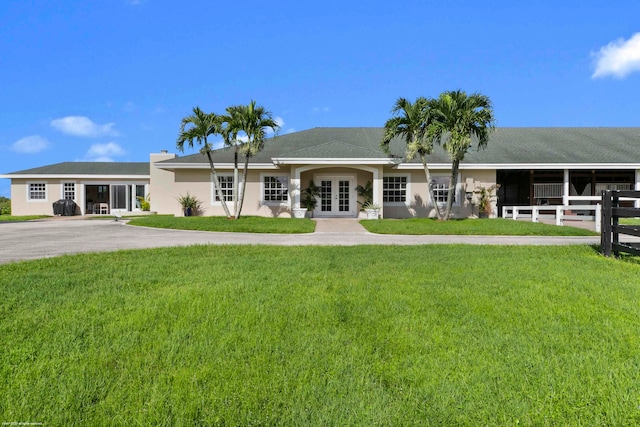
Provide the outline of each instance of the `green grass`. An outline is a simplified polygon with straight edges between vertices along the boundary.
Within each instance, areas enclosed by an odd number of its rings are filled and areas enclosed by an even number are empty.
[[[593,236],[598,234],[593,231],[569,226],[559,226],[506,219],[456,219],[445,221],[428,218],[413,218],[409,219],[401,219],[363,220],[359,222],[371,233],[386,234],[433,235],[505,235],[528,236]]]
[[[380,246],[338,247],[200,246],[69,256],[0,266],[0,421],[42,422],[46,425],[534,425],[638,425],[640,421],[640,263],[631,257],[621,260],[603,258],[590,247],[519,247],[437,245],[408,247]]]
[[[279,218],[270,218],[246,216],[237,220],[233,220],[222,217],[178,217],[159,215],[153,215],[139,218],[129,221],[130,225],[175,229],[209,231],[230,232],[273,233],[287,234],[310,233],[314,231],[316,223],[309,219]]]
[[[0,215],[0,222],[12,222],[27,221],[37,219],[47,218],[50,216],[44,215],[36,215],[22,216]]]
[[[640,218],[620,218],[619,220],[619,224],[628,225],[640,225]]]

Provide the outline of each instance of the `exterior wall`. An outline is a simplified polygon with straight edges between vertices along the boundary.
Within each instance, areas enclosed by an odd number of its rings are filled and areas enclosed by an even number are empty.
[[[385,168],[384,176],[408,176],[408,203],[388,203],[384,205],[384,218],[436,217],[436,212],[429,200],[426,176],[423,169],[397,169]],[[456,190],[456,201],[452,206],[452,217],[461,218],[477,215],[478,196],[476,192],[479,186],[488,187],[495,184],[496,175],[494,170],[460,170]],[[450,177],[450,170],[443,169],[441,170],[430,170],[432,177]],[[473,192],[472,201],[467,200],[466,192]],[[495,199],[493,203],[495,209]]]
[[[464,185],[464,192],[468,193],[472,193],[472,197],[471,202],[466,201],[465,208],[463,215],[467,217],[472,216],[479,216],[478,206],[479,200],[479,195],[478,193],[481,186],[487,189],[497,184],[496,170],[464,170],[461,175],[461,181]],[[492,214],[491,217],[498,217],[497,197],[491,197]],[[497,194],[498,188],[492,191],[493,195]]]
[[[149,181],[145,178],[137,179],[117,179],[111,180],[103,178],[93,178],[89,179],[81,178],[30,178],[26,179],[16,178],[12,178],[11,193],[12,215],[20,216],[23,215],[53,215],[53,203],[64,198],[63,189],[64,183],[75,182],[75,197],[74,201],[78,207],[76,211],[77,215],[85,214],[87,206],[86,186],[93,185],[111,185],[115,184],[130,185],[143,185],[147,186]],[[46,184],[46,198],[43,200],[29,200],[28,193],[30,183],[41,183]]]
[[[175,158],[176,154],[162,153],[152,153],[150,156],[150,182],[149,189],[150,209],[160,214],[169,214],[182,215],[180,207],[175,199],[177,195],[174,188],[175,174],[173,171],[162,169],[155,167],[154,163],[161,161]]]
[[[169,175],[157,174],[162,180],[160,195],[163,200],[157,204],[157,213],[172,214],[178,216],[184,216],[182,209],[176,199],[188,192],[202,202],[199,215],[206,216],[224,216],[225,213],[221,203],[215,201],[214,187],[211,173],[209,169],[185,169],[183,170],[167,171]],[[292,188],[289,184],[289,201],[280,203],[274,202],[264,203],[263,198],[263,175],[291,177],[289,168],[263,170],[248,170],[242,213],[243,216],[291,217],[290,204]],[[224,176],[233,175],[233,169],[216,169],[218,176]],[[232,216],[234,212],[234,200],[227,200],[227,206]],[[152,190],[160,185],[153,180],[156,176],[152,176]],[[243,173],[239,172],[240,181]],[[156,206],[152,204],[152,209]]]
[[[16,216],[29,215],[53,215],[52,203],[60,198],[60,184],[58,179],[54,184],[53,180],[41,179],[19,179],[13,178],[11,186],[11,201],[12,215]],[[28,200],[28,187],[29,183],[46,183],[46,200]]]

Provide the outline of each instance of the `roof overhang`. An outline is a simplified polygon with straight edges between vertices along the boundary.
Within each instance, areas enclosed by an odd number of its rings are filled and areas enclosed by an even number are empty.
[[[272,158],[275,165],[298,165],[302,164],[309,165],[330,165],[334,166],[345,165],[361,165],[365,164],[374,165],[393,165],[397,164],[398,160],[387,158],[351,158],[347,159],[343,158]]]
[[[566,169],[579,170],[603,169],[614,170],[633,170],[640,169],[640,164],[636,163],[525,163],[503,164],[493,164],[489,163],[479,164],[460,163],[459,170],[542,170],[557,169],[562,170]],[[396,168],[400,170],[419,170],[423,169],[422,164],[416,163],[401,163]],[[451,169],[451,163],[428,163],[429,169]]]
[[[210,170],[210,165],[207,163],[174,163],[161,162],[152,164],[157,168],[166,170],[205,169]],[[277,169],[278,167],[272,163],[250,163],[247,169]],[[214,163],[216,169],[234,169],[234,163]],[[240,161],[239,165],[242,169],[244,163]]]
[[[87,174],[6,174],[4,175],[0,175],[0,178],[15,179],[99,179],[103,180],[124,179],[150,179],[150,175],[109,175]]]

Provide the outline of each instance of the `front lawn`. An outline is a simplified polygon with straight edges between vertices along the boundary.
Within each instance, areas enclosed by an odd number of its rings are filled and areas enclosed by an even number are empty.
[[[640,264],[627,257],[624,261],[604,258],[589,247],[531,247],[434,245],[409,247],[387,246],[330,247],[200,246],[69,256],[0,266],[0,420],[44,423],[48,425],[582,425],[638,425],[640,421]]]
[[[47,218],[50,216],[44,215],[36,215],[22,216],[0,215],[0,222],[14,222],[27,221],[37,219]]]
[[[516,221],[509,219],[455,219],[444,221],[428,218],[413,218],[409,219],[397,219],[363,220],[359,222],[370,232],[380,234],[434,235],[502,235],[525,236],[593,236],[598,234],[593,231],[569,226],[560,226],[524,221]]]
[[[131,225],[175,229],[209,231],[230,232],[270,233],[287,234],[312,233],[315,228],[315,222],[309,219],[281,218],[269,218],[248,216],[235,220],[222,217],[179,217],[160,215],[152,215],[133,219],[127,223]]]

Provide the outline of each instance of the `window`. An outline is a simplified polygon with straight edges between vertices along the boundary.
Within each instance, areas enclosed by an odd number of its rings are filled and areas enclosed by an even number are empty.
[[[288,190],[289,180],[287,176],[263,176],[263,202],[268,203],[273,202],[277,203],[288,202]]]
[[[450,177],[436,177],[432,179],[432,186],[434,198],[436,203],[446,203],[447,201],[450,183]]]
[[[66,200],[75,200],[75,183],[71,182],[66,182],[68,183],[63,183],[63,193],[62,198]]]
[[[407,176],[385,176],[383,179],[383,202],[385,203],[389,202],[394,203],[407,203]]]
[[[46,183],[29,183],[28,186],[28,200],[47,200],[46,193]]]
[[[222,192],[226,202],[233,200],[233,175],[218,175],[218,179],[220,186]],[[213,187],[214,197],[215,202],[220,202],[220,198],[218,196],[218,192],[214,183]]]
[[[97,188],[97,199],[101,201],[107,201],[108,197],[108,186],[106,185],[98,185]]]

